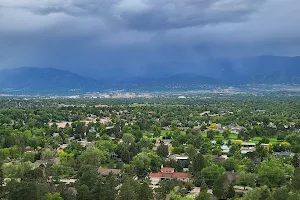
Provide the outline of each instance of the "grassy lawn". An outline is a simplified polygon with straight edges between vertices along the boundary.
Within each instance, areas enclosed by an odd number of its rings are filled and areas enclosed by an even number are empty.
[[[237,134],[229,134],[229,139],[233,140],[237,140]]]
[[[278,144],[282,142],[283,141],[278,141],[277,138],[273,137],[269,137],[271,138],[267,138],[269,139],[271,144]],[[254,142],[252,143],[258,144],[259,142],[262,138],[263,137],[254,137],[250,139],[249,142]],[[230,139],[233,143],[236,140],[238,140],[238,135],[236,134],[230,134],[228,139]],[[214,136],[214,140],[217,140],[220,139],[225,141],[223,142],[228,141],[221,135],[223,134],[221,134]],[[205,132],[204,132],[200,134],[204,137],[207,137],[207,133]]]
[[[259,142],[262,138],[263,137],[254,137],[250,139],[249,142],[254,142],[252,143],[258,144]],[[282,142],[283,141],[278,141],[277,138],[273,137],[269,137],[271,138],[267,138],[269,139],[271,144],[277,144]],[[231,133],[230,135],[229,133],[229,138],[227,138],[233,141],[238,140],[238,135],[236,134]],[[220,139],[226,141],[228,141],[221,135],[223,134],[219,134],[215,136],[214,140],[218,140]],[[161,137],[166,136],[168,132],[169,133],[173,131],[166,130],[162,130],[161,133]],[[207,137],[207,133],[206,132],[202,132],[200,133],[203,137]],[[184,135],[187,133],[185,131],[181,131],[181,134]]]
[[[261,137],[254,137],[250,139],[253,141],[259,141],[263,138]]]
[[[269,139],[271,144],[277,144],[281,142],[282,141],[278,141],[277,138],[271,137],[267,138]],[[259,142],[262,138],[263,137],[253,137],[255,138],[251,138],[251,142],[258,144]]]
[[[161,130],[161,136],[166,136],[168,132],[169,133],[171,131],[165,130]]]
[[[270,142],[273,143],[280,143],[282,141],[277,140],[277,138],[269,138]]]
[[[215,136],[214,139],[215,140],[221,139],[222,140],[228,140],[226,139],[221,135],[223,134],[219,134]],[[237,140],[237,135],[235,134],[230,134],[228,138],[228,139],[233,140]],[[203,135],[201,136],[207,137],[207,133],[206,132],[201,134]]]
[[[220,139],[223,140],[224,140],[224,137],[220,134],[218,135],[217,135],[213,138],[216,140]]]

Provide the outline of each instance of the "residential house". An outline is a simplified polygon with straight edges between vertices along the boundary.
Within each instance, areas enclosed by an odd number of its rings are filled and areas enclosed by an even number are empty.
[[[169,155],[169,160],[176,160],[178,163],[178,160],[181,164],[183,168],[184,173],[185,172],[189,171],[189,167],[188,169],[190,162],[189,157],[186,155],[174,154],[170,156]]]
[[[72,179],[66,178],[64,179],[60,179],[61,184],[62,183],[65,183],[67,185],[71,184],[75,184],[77,180],[78,179]]]
[[[228,158],[227,155],[220,155],[222,156],[218,156],[214,157],[216,162],[219,163],[220,163],[227,159]]]
[[[241,147],[242,145],[241,149],[241,153],[244,154],[246,154],[252,152],[254,152],[256,150],[256,146],[255,148],[256,144],[255,143],[243,142],[242,141]],[[221,147],[222,151],[222,155],[227,155],[229,153],[230,149],[231,148],[227,145],[222,145]]]
[[[56,149],[59,150],[63,150],[68,147],[68,144],[63,144],[59,145],[60,146]]]
[[[255,151],[256,149],[256,144],[254,143],[246,142],[242,142],[241,153],[244,154],[250,153]]]
[[[174,168],[164,167],[162,167],[160,172],[156,173],[150,173],[149,177],[151,181],[151,184],[154,185],[158,184],[160,181],[167,180],[177,180],[185,182],[190,182],[190,178],[189,173],[185,172],[175,172]]]
[[[272,154],[276,157],[292,157],[294,154],[291,152],[285,151],[287,152],[275,152]]]
[[[210,113],[210,111],[205,111],[201,113],[200,112],[200,116],[208,116]]]
[[[225,145],[222,145],[221,148],[222,149],[222,153],[223,155],[227,155],[228,154],[230,149],[229,146]]]
[[[189,157],[186,155],[174,154],[169,157],[171,160],[174,160],[179,161],[177,160],[184,161],[189,160]]]
[[[172,140],[170,139],[165,139],[161,140],[161,142],[162,143],[170,147],[172,142]]]
[[[230,125],[226,127],[231,131],[229,132],[236,134],[240,134],[243,130],[244,132],[245,128],[241,126],[233,124]]]

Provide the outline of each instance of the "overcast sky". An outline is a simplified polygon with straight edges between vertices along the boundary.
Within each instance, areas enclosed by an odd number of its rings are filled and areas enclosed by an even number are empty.
[[[204,57],[240,57],[262,55],[274,55],[295,56],[300,55],[300,0],[0,0],[0,68],[7,68],[28,66],[39,67],[54,67],[82,73],[84,69],[88,75],[93,74],[93,70],[107,72],[112,72],[116,69],[125,73],[136,73],[156,63],[179,62],[185,61],[194,62]]]

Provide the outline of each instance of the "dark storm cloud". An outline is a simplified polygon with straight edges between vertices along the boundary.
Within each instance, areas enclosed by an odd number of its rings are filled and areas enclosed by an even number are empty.
[[[229,0],[225,1],[215,0],[197,1],[193,0],[179,1],[168,0],[164,1],[153,0],[146,4],[148,9],[146,9],[140,12],[125,12],[121,14],[122,18],[130,28],[140,30],[162,30],[176,28],[181,28],[220,23],[237,22],[245,21],[248,14],[254,12],[264,0],[257,1],[257,0],[250,1],[246,0]]]
[[[73,23],[80,27],[85,24],[96,26],[98,25],[91,22],[100,21],[106,25],[105,29],[114,28],[121,30],[133,30],[148,31],[167,30],[175,28],[181,28],[220,23],[240,22],[247,20],[247,15],[255,11],[265,0],[190,0],[124,0],[71,0],[67,1],[49,0],[40,0],[18,1],[2,0],[0,3],[3,17],[0,22],[3,26],[4,30],[13,26],[20,26],[19,29],[25,28],[29,28],[35,25],[43,27],[52,26],[55,24],[63,24],[64,22]],[[7,23],[8,17],[11,17],[12,23]],[[28,20],[27,24],[20,24],[26,20]]]
[[[159,63],[177,62],[188,60],[192,63],[197,63],[203,57],[235,57],[267,54],[272,55],[300,55],[300,17],[299,12],[300,0],[160,0],[25,0],[0,0],[0,68],[29,66],[50,67],[55,67],[88,72],[98,69],[98,71],[111,71],[122,68],[131,73],[140,73],[143,69]]]

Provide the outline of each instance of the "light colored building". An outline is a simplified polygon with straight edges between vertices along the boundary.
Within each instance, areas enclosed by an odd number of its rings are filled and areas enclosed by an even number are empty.
[[[183,160],[188,160],[189,158],[189,157],[185,155],[174,154],[170,156],[170,159],[178,161],[178,160],[185,161]]]
[[[65,183],[67,185],[71,184],[72,182],[72,184],[76,183],[77,179],[71,179],[65,178],[67,179],[60,179],[61,184],[62,183]]]
[[[230,148],[226,145],[222,145],[221,147],[223,156],[224,155],[227,155],[229,152]]]
[[[228,125],[226,128],[230,130],[230,132],[235,134],[239,134],[246,129],[245,128],[245,127],[240,126],[235,124],[230,124],[232,125]]]
[[[247,142],[242,142],[241,153],[244,154],[250,153],[255,151],[256,149],[256,145],[255,143]]]
[[[255,143],[247,142],[242,142],[241,146],[242,144],[242,147],[246,147],[251,148],[249,147],[254,147],[257,145]]]
[[[210,113],[210,111],[205,111],[201,113],[200,112],[200,116],[206,116],[204,115],[208,116]]]

